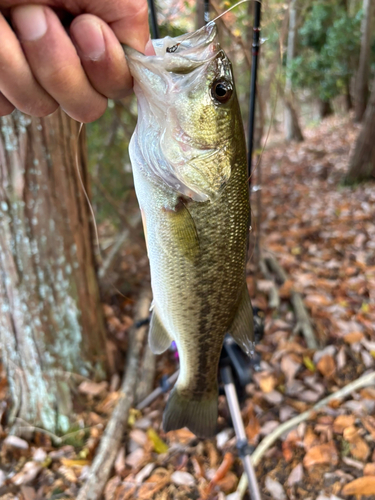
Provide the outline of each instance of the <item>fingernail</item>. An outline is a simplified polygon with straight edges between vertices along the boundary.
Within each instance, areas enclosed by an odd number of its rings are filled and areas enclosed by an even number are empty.
[[[99,60],[105,54],[105,42],[100,25],[95,21],[88,19],[83,19],[76,23],[71,28],[71,34],[78,47],[81,56],[88,59],[95,61]]]
[[[44,36],[47,30],[47,22],[43,6],[35,5],[27,5],[25,6],[16,7],[12,12],[12,19],[16,27],[20,39],[24,41],[34,41]]]

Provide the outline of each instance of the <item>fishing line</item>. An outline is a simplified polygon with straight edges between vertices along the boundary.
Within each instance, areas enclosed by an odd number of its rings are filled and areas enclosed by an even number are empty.
[[[80,136],[84,125],[81,121],[79,128],[76,140],[75,159],[75,164],[78,177],[81,188],[83,192],[91,214],[93,222],[95,235],[95,243],[97,248],[97,252],[100,258],[101,264],[104,261],[101,250],[100,243],[98,228],[97,224],[94,210],[85,187],[83,181],[79,165],[78,153],[79,149],[79,142]],[[111,287],[120,295],[124,298],[134,303],[133,299],[122,294],[122,292],[112,283],[110,283]]]

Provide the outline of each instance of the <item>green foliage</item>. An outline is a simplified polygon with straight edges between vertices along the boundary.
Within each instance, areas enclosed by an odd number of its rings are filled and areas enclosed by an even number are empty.
[[[295,58],[290,68],[293,84],[297,87],[310,89],[314,95],[322,100],[327,101],[345,92],[349,85],[350,80],[358,65],[360,49],[360,32],[361,10],[354,17],[350,17],[338,1],[329,3],[320,1],[313,4],[312,8],[308,14],[302,27],[299,32],[300,50],[300,55]]]

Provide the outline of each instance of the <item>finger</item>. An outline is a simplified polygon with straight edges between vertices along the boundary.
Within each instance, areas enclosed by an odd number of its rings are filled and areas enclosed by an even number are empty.
[[[23,52],[20,44],[16,36],[0,12],[0,31],[1,35],[0,52],[0,90],[3,95],[1,109],[10,109],[9,101],[17,108],[24,113],[36,116],[45,116],[51,113],[57,109],[58,105],[54,99],[41,87],[34,77]]]
[[[128,45],[141,52],[143,52],[149,39],[148,10],[148,4],[147,0],[122,0],[123,8],[120,10],[118,19],[108,20],[108,23],[121,43]],[[105,9],[105,2],[97,2],[100,5]],[[98,16],[106,20],[106,17],[104,17],[97,11]]]
[[[84,69],[92,85],[97,91],[106,96],[113,99],[117,99],[122,98],[130,94],[132,90],[132,79],[128,69],[124,53],[120,43],[111,29],[104,21],[97,17],[90,14],[83,14],[75,19],[70,28],[70,34],[75,44]]]
[[[0,93],[0,116],[5,116],[11,114],[14,109],[15,109],[13,105],[6,99],[4,95]]]
[[[19,37],[28,62],[36,79],[49,94],[58,102],[68,115],[79,121],[88,122],[95,120],[104,113],[107,105],[107,99],[92,87],[83,69],[79,58],[72,42],[62,26],[57,16],[50,8],[37,5],[28,5],[13,8],[11,13],[13,22],[16,26]]]

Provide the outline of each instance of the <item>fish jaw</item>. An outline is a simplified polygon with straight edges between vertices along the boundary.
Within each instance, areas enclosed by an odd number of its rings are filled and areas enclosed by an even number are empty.
[[[230,62],[216,41],[217,28],[212,24],[198,32],[173,39],[154,41],[156,56],[146,56],[130,48],[125,49],[129,67],[134,79],[134,89],[138,99],[137,144],[131,143],[130,154],[138,157],[138,164],[147,166],[149,175],[153,176],[155,182],[164,183],[179,194],[201,202],[214,199],[219,196],[230,176],[233,151],[228,145],[233,139],[234,126],[232,109],[235,97],[228,103],[223,105],[213,99],[212,90],[213,83],[223,78],[232,87],[233,76]],[[176,52],[171,53],[166,50],[177,46]],[[151,152],[149,147],[150,141],[155,145]]]

